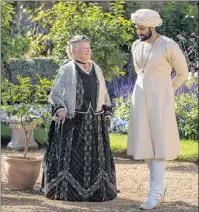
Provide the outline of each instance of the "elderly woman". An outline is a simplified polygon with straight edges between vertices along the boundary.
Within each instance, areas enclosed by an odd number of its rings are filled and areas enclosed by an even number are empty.
[[[115,167],[110,147],[108,128],[110,124],[111,114],[111,105],[104,78],[100,67],[90,60],[91,54],[90,40],[85,36],[78,35],[74,37],[69,41],[68,48],[68,56],[72,60],[60,68],[50,93],[49,100],[52,106],[52,110],[53,119],[50,126],[47,150],[44,161],[44,170],[42,184],[42,189],[46,198],[73,201],[90,201],[94,202],[107,201],[116,198],[117,193],[116,182]]]

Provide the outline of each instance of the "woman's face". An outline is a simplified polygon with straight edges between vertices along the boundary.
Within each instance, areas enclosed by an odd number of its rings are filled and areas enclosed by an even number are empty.
[[[92,51],[90,46],[90,42],[88,41],[84,41],[82,42],[76,43],[76,46],[75,46],[73,54],[74,58],[74,59],[82,61],[87,61],[91,59],[91,55]]]

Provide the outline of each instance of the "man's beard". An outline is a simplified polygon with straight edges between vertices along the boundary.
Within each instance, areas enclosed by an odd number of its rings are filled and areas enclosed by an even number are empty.
[[[140,39],[139,37],[140,41],[145,41],[149,39],[150,37],[151,39],[152,33],[151,28],[149,28],[149,32],[141,38]]]

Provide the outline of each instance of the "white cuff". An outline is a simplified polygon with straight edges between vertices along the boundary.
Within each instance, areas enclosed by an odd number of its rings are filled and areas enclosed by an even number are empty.
[[[59,108],[56,112],[56,114],[61,111],[65,111],[66,112],[64,108]]]

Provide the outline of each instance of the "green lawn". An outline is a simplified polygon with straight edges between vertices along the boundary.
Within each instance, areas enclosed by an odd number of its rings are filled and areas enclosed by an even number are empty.
[[[181,140],[180,145],[181,149],[181,153],[178,157],[177,160],[188,161],[194,161],[194,162],[198,160],[198,141],[188,140]],[[127,135],[110,134],[111,149],[114,151],[120,151],[118,152],[125,151],[127,148]]]
[[[181,145],[181,155],[177,158],[178,160],[187,161],[191,161],[195,162],[198,161],[198,141],[188,140],[181,140],[180,147]],[[125,152],[127,147],[127,135],[110,134],[110,139],[111,147],[112,151],[117,152]],[[35,138],[39,143],[44,144],[47,138],[47,134],[45,130],[40,128],[41,129],[36,130],[35,133]],[[1,131],[2,137],[6,137],[11,136],[11,132],[10,128],[6,125],[2,124],[1,127]]]
[[[117,152],[122,152],[126,151],[127,147],[127,135],[126,135],[110,134],[110,142],[112,151]]]
[[[178,157],[177,159],[179,160],[192,161],[198,161],[198,141],[188,140],[181,140],[180,147],[181,145],[181,153]]]

